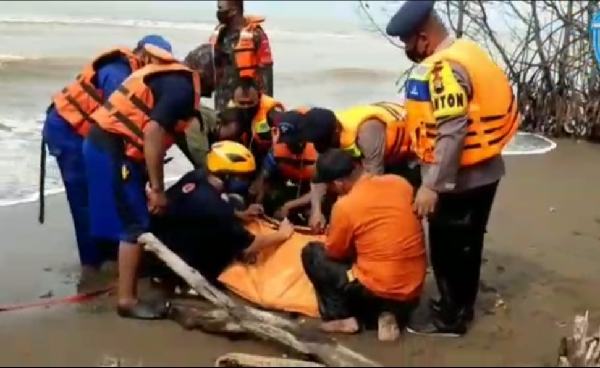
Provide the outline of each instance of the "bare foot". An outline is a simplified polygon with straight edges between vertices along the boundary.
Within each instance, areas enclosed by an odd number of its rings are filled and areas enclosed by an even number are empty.
[[[388,342],[396,341],[400,336],[400,331],[395,317],[392,313],[384,312],[380,314],[378,321],[378,337],[379,341],[383,341]]]
[[[330,333],[334,333],[353,334],[359,332],[359,326],[357,320],[353,317],[341,320],[335,320],[321,323],[321,329],[326,332]]]

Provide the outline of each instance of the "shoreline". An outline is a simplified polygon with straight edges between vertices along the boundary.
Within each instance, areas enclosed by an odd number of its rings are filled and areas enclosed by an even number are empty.
[[[548,144],[545,148],[524,149],[505,149],[504,156],[525,156],[545,154],[554,150],[558,145],[555,141],[540,134],[527,132],[518,132],[519,135],[527,136],[531,136]],[[8,207],[16,205],[35,202],[39,200],[39,192],[35,192],[14,198],[0,198],[0,208],[4,207]],[[61,187],[45,188],[45,198],[47,199],[58,194],[64,193],[64,188],[61,184]],[[176,171],[180,171],[182,165],[188,165],[187,160],[178,152],[176,155],[179,161],[185,161],[174,163],[177,167]],[[168,176],[164,179],[168,183],[174,182],[181,176],[174,175],[173,171],[169,169]],[[48,154],[49,160],[54,159]]]
[[[474,326],[464,338],[444,339],[404,334],[397,344],[378,343],[374,331],[339,339],[356,350],[387,365],[466,365],[470,366],[519,365],[554,365],[560,338],[570,334],[572,320],[576,313],[590,311],[592,327],[600,322],[600,300],[597,296],[597,287],[600,283],[600,199],[598,184],[600,180],[600,145],[559,139],[556,150],[546,154],[521,157],[506,156],[507,175],[501,183],[493,210],[485,246],[481,288]],[[111,297],[103,297],[89,303],[0,313],[0,365],[100,365],[109,357],[118,357],[126,365],[213,365],[215,357],[228,352],[244,352],[281,356],[282,352],[260,342],[229,340],[195,331],[185,331],[171,321],[151,322],[122,320],[114,314]],[[4,277],[0,279],[0,303],[30,302],[49,291],[56,297],[73,294],[76,287],[77,258],[68,211],[64,197],[55,195],[47,198],[47,221],[44,226],[36,223],[37,207],[34,203],[0,208],[0,216],[5,234],[0,251],[0,268]],[[428,293],[434,288],[432,279],[427,280]]]

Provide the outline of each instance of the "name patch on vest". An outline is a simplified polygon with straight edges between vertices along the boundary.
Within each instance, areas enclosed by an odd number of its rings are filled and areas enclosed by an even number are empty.
[[[429,90],[431,94],[431,101],[433,109],[433,114],[435,118],[441,118],[461,116],[465,115],[468,110],[468,99],[465,91],[456,79],[448,62],[444,61],[440,61],[435,64],[431,72],[429,80]]]

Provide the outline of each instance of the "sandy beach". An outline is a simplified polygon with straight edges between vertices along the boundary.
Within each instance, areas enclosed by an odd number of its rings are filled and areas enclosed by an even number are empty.
[[[572,141],[559,141],[558,149],[548,154],[537,156],[515,156],[507,158],[508,175],[501,185],[491,220],[486,246],[483,279],[475,324],[467,336],[459,339],[442,339],[404,335],[399,343],[379,344],[373,331],[341,340],[357,350],[387,365],[413,366],[418,365],[554,365],[560,337],[569,334],[572,317],[589,309],[595,324],[600,320],[600,298],[597,293],[600,282],[600,198],[598,190],[600,179],[600,146]],[[244,341],[233,342],[221,337],[185,331],[173,322],[138,322],[117,318],[112,310],[110,297],[102,297],[89,303],[0,313],[0,365],[101,365],[118,356],[125,365],[211,365],[219,355],[232,351],[272,354],[282,353],[260,342]],[[0,254],[0,303],[28,302],[50,292],[56,297],[75,294],[77,265],[75,244],[64,198],[59,194],[47,200],[47,223],[42,226],[36,223],[37,207],[34,203],[0,208],[3,238]]]

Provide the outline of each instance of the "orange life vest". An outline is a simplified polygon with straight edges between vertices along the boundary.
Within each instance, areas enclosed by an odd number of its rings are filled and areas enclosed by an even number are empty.
[[[270,148],[272,140],[271,133],[271,128],[268,123],[268,114],[274,109],[279,109],[280,111],[284,111],[284,107],[280,102],[269,96],[262,94],[259,104],[259,108],[251,123],[251,130],[252,136],[250,144],[250,147],[255,147],[261,150],[267,150]]]
[[[510,83],[501,68],[492,61],[488,54],[472,41],[460,38],[447,48],[436,53],[422,62],[408,80],[406,104],[407,112],[407,122],[414,144],[413,149],[424,163],[436,163],[434,152],[438,131],[433,108],[439,109],[445,106],[452,109],[450,105],[469,104],[465,110],[469,120],[467,135],[465,139],[460,162],[462,166],[473,165],[499,155],[504,147],[515,134],[520,123],[520,116]],[[444,98],[432,101],[431,92],[435,85],[432,75],[442,62],[454,62],[465,68],[472,84],[472,96],[468,102],[461,95],[456,98],[449,92],[447,96],[437,95]],[[444,87],[439,86],[443,92]]]
[[[70,124],[77,133],[83,136],[87,135],[90,126],[89,117],[104,101],[103,91],[95,86],[96,73],[100,66],[106,61],[120,57],[125,58],[128,62],[132,72],[140,68],[140,61],[130,50],[123,48],[118,48],[103,53],[97,57],[78,74],[75,81],[58,93],[53,96],[53,103],[59,115]]]
[[[299,182],[309,182],[312,178],[315,172],[315,167],[318,154],[312,143],[306,143],[304,150],[301,154],[293,154],[285,143],[278,143],[273,146],[273,155],[281,174],[284,178]]]
[[[410,140],[409,136],[405,130],[405,110],[403,106],[395,103],[387,102],[373,103],[375,104],[356,106],[341,112],[336,112],[337,118],[341,125],[342,129],[340,137],[340,148],[349,152],[356,158],[361,157],[362,153],[357,145],[358,133],[361,125],[367,121],[372,120],[377,120],[385,124],[386,128],[386,135],[385,158],[385,162],[395,162],[404,158],[410,147]]]
[[[257,69],[259,65],[259,59],[257,53],[257,49],[254,38],[255,33],[257,29],[261,29],[261,23],[265,20],[263,17],[253,16],[245,17],[246,25],[240,30],[240,34],[238,42],[233,51],[233,60],[239,73],[239,77],[244,77],[257,78]],[[221,33],[225,27],[223,24],[219,24],[215,29],[209,40],[212,45],[216,46]]]
[[[103,105],[92,114],[92,118],[104,130],[122,136],[125,140],[126,155],[137,162],[144,162],[143,146],[144,142],[144,131],[150,119],[149,115],[155,103],[151,90],[146,83],[147,78],[153,75],[165,73],[188,73],[193,77],[194,93],[194,105],[197,110],[200,104],[200,77],[198,73],[179,63],[169,64],[150,64],[131,74]],[[175,128],[175,133],[184,133],[189,123],[188,121],[179,121]],[[163,146],[167,149],[174,143],[174,137],[168,134]]]

